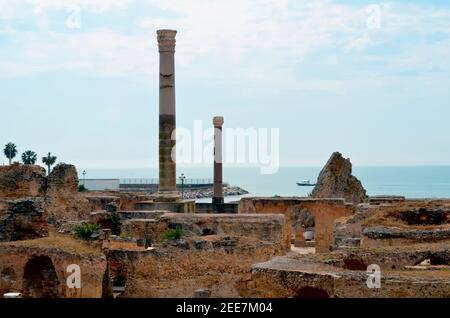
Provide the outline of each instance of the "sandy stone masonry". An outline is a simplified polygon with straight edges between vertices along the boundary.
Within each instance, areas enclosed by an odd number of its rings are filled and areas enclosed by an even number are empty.
[[[186,236],[196,236],[200,237],[204,236],[213,235],[248,237],[271,243],[281,249],[290,249],[290,229],[283,215],[277,214],[268,214],[264,215],[254,214],[239,215],[233,214],[197,214],[154,212],[141,213],[135,212],[129,212],[126,214],[135,214],[137,218],[133,218],[126,220],[122,223],[122,235],[129,237],[133,237],[142,239],[145,235],[149,235],[153,242],[158,243],[162,241],[163,233],[169,229],[180,228],[184,231]],[[149,214],[149,218],[145,218],[145,214]]]
[[[343,199],[317,199],[293,197],[289,198],[256,198],[242,198],[239,205],[239,214],[252,213],[258,213],[262,214],[271,213],[280,213],[285,215],[291,227],[294,220],[293,215],[294,208],[301,209],[305,209],[315,218],[315,242],[316,252],[328,252],[332,248],[334,241],[334,225],[336,220],[342,217],[354,215],[355,209],[352,204],[346,204]],[[298,237],[297,240],[303,239]],[[302,232],[298,232],[300,236]]]
[[[14,165],[0,166],[0,199],[31,197],[39,197],[44,195],[46,190],[46,174],[45,169],[39,166],[30,165],[12,164]]]
[[[77,242],[73,243],[64,236],[60,236],[54,239],[43,238],[30,241],[12,242],[6,242],[0,243],[0,293],[2,294],[13,290],[22,292],[24,297],[45,298],[63,297],[72,298],[99,298],[111,295],[108,280],[104,281],[104,275],[108,275],[106,257],[99,251],[84,252],[83,250],[88,248]],[[81,281],[83,285],[81,289],[68,289],[66,281],[68,276],[67,269],[70,264],[79,264],[81,271]],[[62,242],[67,242],[67,246],[60,246]]]

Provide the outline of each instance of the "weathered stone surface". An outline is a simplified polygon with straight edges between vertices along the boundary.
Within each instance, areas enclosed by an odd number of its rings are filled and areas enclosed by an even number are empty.
[[[277,244],[281,247],[290,248],[290,232],[289,227],[284,216],[275,214],[258,215],[254,214],[241,215],[229,214],[185,214],[167,213],[161,217],[161,220],[166,221],[170,228],[181,227],[187,235],[195,235],[199,236],[214,235],[224,235],[243,236],[250,237]]]
[[[164,222],[158,222],[158,220],[152,219],[131,219],[129,220],[123,220],[121,226],[121,236],[126,237],[130,237],[138,239],[143,239],[147,237],[153,242],[161,242],[163,239],[163,233],[168,230],[167,224]]]
[[[0,166],[0,199],[5,198],[11,198],[34,197],[43,196],[45,192],[46,182],[45,169],[39,166],[34,165],[30,165],[12,164],[14,165]]]
[[[365,228],[362,233],[365,236],[372,239],[379,239],[400,238],[411,239],[420,241],[431,240],[450,239],[450,228],[442,229],[418,230],[417,229],[407,230],[396,228],[392,228],[381,226]]]
[[[59,225],[69,221],[75,221],[83,219],[88,219],[91,211],[91,207],[88,200],[78,191],[78,178],[75,166],[64,164],[58,164],[51,172],[48,178],[48,188],[46,194],[46,202],[49,215],[49,219],[51,223]]]
[[[211,290],[209,289],[197,289],[194,293],[193,299],[194,298],[209,298],[211,295]]]
[[[281,213],[285,215],[290,228],[295,220],[295,211],[301,211],[305,208],[313,217],[315,226],[314,231],[316,252],[328,252],[333,245],[334,240],[333,235],[334,224],[336,219],[347,216],[353,215],[355,211],[353,204],[346,204],[343,199],[320,199],[292,197],[274,197],[270,198],[264,197],[248,197],[240,199],[239,208],[239,214],[254,213],[259,213],[264,214],[269,213]]]
[[[282,298],[286,297],[305,298],[322,298],[326,297],[347,298],[379,298],[450,297],[450,274],[443,270],[428,274],[403,268],[408,264],[416,264],[428,256],[436,261],[438,257],[440,262],[449,262],[449,255],[448,247],[442,247],[436,251],[430,251],[428,246],[422,251],[413,251],[409,249],[388,251],[378,250],[371,253],[353,249],[349,252],[312,256],[302,256],[292,253],[285,256],[276,257],[266,262],[253,265],[251,278],[242,285],[240,291],[242,297],[271,297]],[[381,282],[381,288],[371,289],[367,287],[367,268],[368,264],[378,264],[382,269]]]
[[[179,239],[175,241],[175,243],[178,248],[185,249],[189,249],[190,247],[188,242],[184,239]]]
[[[62,163],[55,166],[48,177],[48,193],[50,194],[53,192],[60,192],[63,188],[65,192],[70,193],[78,193],[78,177],[76,168],[72,165]]]
[[[341,218],[336,221],[334,227],[334,249],[345,247],[359,247],[362,235],[362,223],[366,217],[366,213],[360,212],[348,217]]]
[[[24,198],[20,199],[7,201],[0,201],[0,241],[13,241],[31,239],[45,236],[48,234],[47,229],[47,220],[45,210],[44,202],[43,198]]]
[[[109,296],[108,285],[109,276],[106,258],[99,249],[95,249],[87,244],[74,239],[66,235],[59,235],[55,237],[46,237],[28,241],[12,242],[0,242],[0,294],[13,291],[21,292],[27,297],[46,297],[81,298],[99,298]],[[68,267],[73,264],[80,265],[81,282],[82,288],[67,288],[67,279],[71,273],[67,271]]]
[[[156,218],[154,219],[142,218],[123,220],[121,228],[121,235],[125,237],[143,238],[144,234],[148,234],[154,242],[160,242],[164,241],[164,233],[170,229],[182,228],[185,237],[195,237],[212,235],[239,236],[251,237],[272,243],[283,249],[290,248],[290,232],[283,215],[246,215],[224,214],[194,214],[166,213],[161,215],[153,214]],[[203,246],[199,243],[194,245],[197,249],[201,249],[207,246]]]
[[[248,276],[252,264],[270,259],[275,255],[282,255],[280,249],[273,244],[250,238],[240,237],[234,246],[223,246],[217,242],[226,242],[225,237],[215,236],[210,236],[203,238],[213,245],[221,245],[216,248],[202,249],[191,248],[187,250],[168,244],[156,247],[152,250],[136,252],[121,250],[109,250],[108,259],[113,281],[120,280],[125,286],[123,297],[193,297],[194,291],[201,289],[209,289],[212,297],[239,297],[238,287],[243,278]]]
[[[366,192],[361,183],[357,178],[352,175],[352,165],[349,159],[344,159],[340,153],[337,152],[332,154],[332,156],[324,167],[320,174],[316,185],[312,193],[313,197],[318,198],[344,198],[347,202],[359,204],[366,200]]]

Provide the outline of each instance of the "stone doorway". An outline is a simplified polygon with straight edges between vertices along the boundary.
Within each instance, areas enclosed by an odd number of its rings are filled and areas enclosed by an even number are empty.
[[[313,214],[307,209],[300,206],[295,206],[290,210],[291,216],[291,224],[292,242],[296,248],[315,248],[315,218]]]
[[[29,260],[25,266],[23,281],[23,288],[22,293],[25,298],[57,298],[59,294],[59,289],[58,291],[59,284],[55,269],[50,258],[46,256],[36,256]]]

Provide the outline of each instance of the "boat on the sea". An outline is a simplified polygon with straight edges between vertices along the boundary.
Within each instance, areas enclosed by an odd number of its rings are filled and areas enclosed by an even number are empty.
[[[301,182],[297,182],[297,185],[300,186],[314,186],[317,184],[311,183],[311,181],[309,179],[308,180],[304,180]]]

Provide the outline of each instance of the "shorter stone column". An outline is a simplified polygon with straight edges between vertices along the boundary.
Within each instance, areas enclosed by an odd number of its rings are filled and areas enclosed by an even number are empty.
[[[223,185],[222,148],[222,128],[224,121],[223,117],[213,117],[214,133],[214,189],[212,204],[224,204]]]

